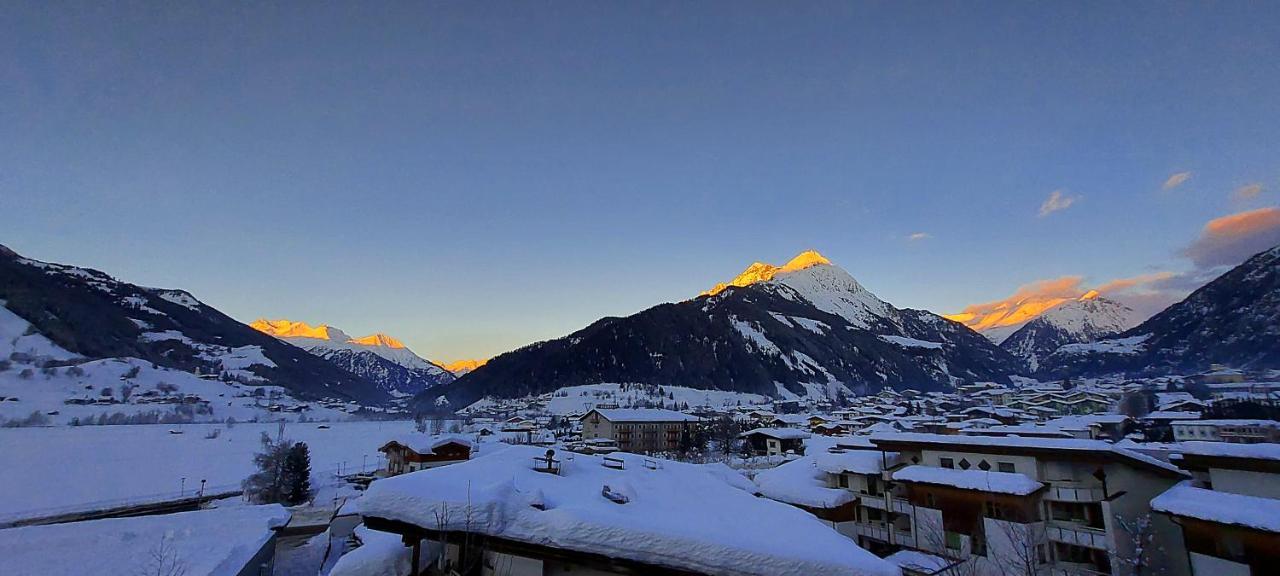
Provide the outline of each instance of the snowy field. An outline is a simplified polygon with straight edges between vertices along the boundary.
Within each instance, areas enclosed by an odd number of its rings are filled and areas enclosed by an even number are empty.
[[[252,456],[259,447],[260,433],[276,434],[277,425],[241,423],[231,428],[215,424],[16,428],[0,429],[0,493],[7,496],[0,501],[0,518],[23,513],[111,500],[141,498],[168,493],[176,497],[184,478],[188,495],[205,479],[210,492],[217,488],[230,490],[253,471]],[[393,437],[414,433],[413,422],[337,422],[325,424],[331,428],[321,430],[318,423],[288,424],[285,436],[308,444],[312,454],[312,469],[316,476],[335,473],[341,465],[346,473],[358,471],[363,461],[369,471],[382,464],[377,448]],[[214,429],[221,430],[217,439],[204,438]],[[170,429],[184,432],[170,435]]]

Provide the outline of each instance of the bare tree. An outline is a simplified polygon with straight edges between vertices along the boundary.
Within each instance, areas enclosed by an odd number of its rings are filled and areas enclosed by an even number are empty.
[[[435,416],[431,422],[431,435],[439,435],[443,433],[445,429],[445,419],[441,416]]]
[[[136,576],[184,576],[188,570],[186,564],[181,558],[171,540],[167,534],[148,552],[144,566],[136,572]]]
[[[971,555],[966,558],[962,558],[962,551],[953,551],[947,547],[945,531],[940,523],[916,523],[917,538],[919,547],[933,554],[942,556],[951,562],[950,566],[939,572],[937,576],[976,576],[980,573],[978,560]],[[916,521],[915,516],[912,521]]]
[[[1163,557],[1166,553],[1165,548],[1157,543],[1155,536],[1155,532],[1150,514],[1143,514],[1129,520],[1119,515],[1115,515],[1115,520],[1122,530],[1129,538],[1133,546],[1131,550],[1117,550],[1114,554],[1121,564],[1129,568],[1128,572],[1134,576],[1158,575],[1167,573],[1163,566],[1157,565],[1157,559]]]
[[[1004,576],[1036,576],[1049,573],[1046,550],[1047,536],[1042,523],[1023,523],[1004,521],[994,521],[1003,540],[1003,546],[994,547],[998,552],[989,554],[993,562]]]

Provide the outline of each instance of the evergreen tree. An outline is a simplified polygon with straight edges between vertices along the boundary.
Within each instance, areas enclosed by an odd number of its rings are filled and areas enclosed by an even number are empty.
[[[289,449],[284,463],[285,491],[285,502],[291,505],[298,505],[310,500],[312,493],[310,482],[311,470],[309,447],[304,442],[297,442]]]
[[[265,432],[261,435],[261,450],[253,457],[257,471],[248,477],[243,483],[243,489],[252,502],[261,504],[285,502],[288,485],[286,481],[286,463],[292,444],[283,437],[283,424],[275,440]]]

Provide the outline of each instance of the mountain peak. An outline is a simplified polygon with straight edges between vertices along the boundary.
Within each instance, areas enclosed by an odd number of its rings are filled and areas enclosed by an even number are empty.
[[[798,271],[820,265],[832,265],[831,261],[815,250],[807,250],[797,255],[781,267],[758,261],[753,263],[728,283],[719,283],[709,290],[702,292],[699,296],[713,296],[730,287],[742,287],[757,283],[771,280],[778,274]]]
[[[815,250],[807,250],[799,254],[786,263],[781,269],[782,272],[787,272],[799,270],[819,265],[832,265],[831,261]]]
[[[270,320],[261,317],[250,324],[249,326],[259,331],[278,338],[306,338],[344,342],[350,340],[349,336],[339,329],[323,324],[312,326],[304,322],[291,321],[286,319]]]
[[[405,348],[404,344],[398,340],[388,335],[381,333],[376,333],[371,335],[351,340],[352,343],[369,346],[377,346],[389,348]]]

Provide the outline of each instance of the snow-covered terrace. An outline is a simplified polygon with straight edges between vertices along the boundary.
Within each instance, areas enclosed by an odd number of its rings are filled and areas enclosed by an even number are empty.
[[[1272,533],[1280,533],[1280,500],[1215,491],[1191,486],[1189,482],[1183,482],[1158,496],[1149,503],[1153,511],[1220,524],[1240,526]]]
[[[978,470],[962,470],[920,465],[913,465],[901,469],[893,473],[893,478],[898,481],[951,487],[958,489],[1023,496],[1033,494],[1046,486],[1020,473],[993,472]]]
[[[622,469],[606,467],[602,457],[564,454],[560,475],[534,471],[533,459],[544,455],[545,449],[508,445],[461,464],[380,480],[372,485],[360,505],[365,520],[413,526],[426,532],[468,530],[503,540],[712,575],[804,576],[813,574],[898,575],[899,569],[867,552],[808,513],[788,505],[755,496],[740,483],[725,480],[723,467],[685,464],[620,453],[610,456],[625,461]]]
[[[239,574],[272,539],[275,531],[289,521],[290,513],[279,505],[238,507],[152,516],[108,519],[0,530],[0,573],[9,576],[79,576],[87,574],[144,574],[171,573],[155,566],[155,554],[164,554],[170,565],[180,565],[189,575],[232,576]]]
[[[828,487],[827,481],[828,472],[817,462],[818,456],[807,456],[758,473],[755,478],[759,494],[770,499],[807,508],[825,509],[836,508],[857,499],[857,494],[846,489]],[[879,457],[879,452],[873,452],[875,456]]]

